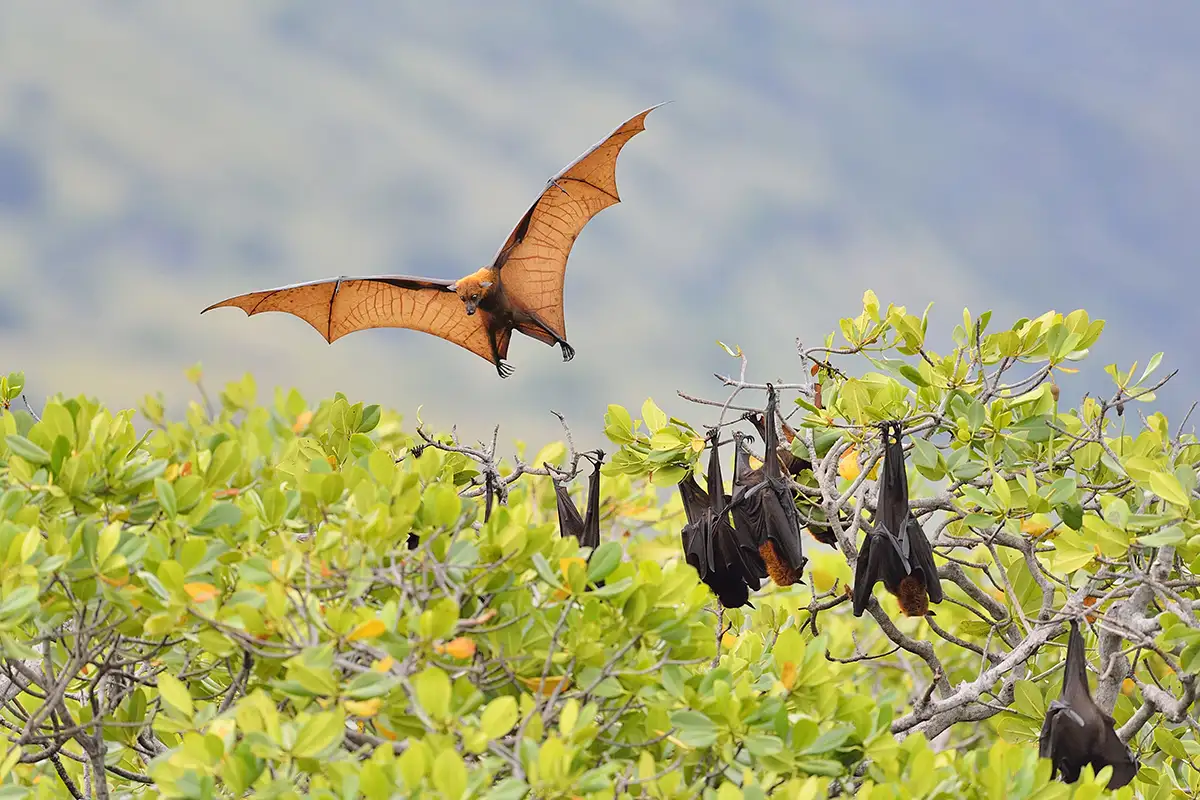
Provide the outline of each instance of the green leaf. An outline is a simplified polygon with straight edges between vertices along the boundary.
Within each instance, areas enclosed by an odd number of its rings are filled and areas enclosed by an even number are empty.
[[[511,696],[501,696],[490,702],[482,714],[480,720],[480,728],[492,739],[499,739],[510,731],[516,723],[519,717],[518,706],[515,698]]]
[[[604,579],[615,570],[621,561],[622,549],[620,543],[609,541],[601,544],[591,555],[588,562],[587,575],[589,581],[594,583]]]
[[[468,780],[466,768],[461,756],[453,749],[448,748],[440,753],[434,761],[432,772],[432,782],[445,800],[458,800],[465,794]]]
[[[305,723],[297,733],[292,753],[296,758],[316,758],[332,748],[341,745],[345,728],[344,712],[339,708],[335,710],[316,714]]]
[[[412,681],[417,695],[417,699],[421,706],[431,717],[441,720],[449,718],[450,714],[451,690],[451,682],[446,673],[437,667],[429,667],[413,677]]]
[[[1186,509],[1190,505],[1188,496],[1184,491],[1178,479],[1173,474],[1160,471],[1156,471],[1149,474],[1149,484],[1152,491],[1157,495],[1172,504]]]
[[[929,382],[923,377],[920,371],[908,364],[902,364],[898,369],[899,373],[910,382],[919,387],[924,388],[930,386]]]
[[[193,700],[187,687],[178,679],[165,672],[159,674],[157,678],[157,684],[160,696],[169,711],[173,711],[178,716],[189,720],[194,712]]]
[[[673,712],[670,716],[672,724],[678,729],[677,738],[685,744],[694,747],[706,747],[712,745],[717,740],[717,730],[715,725],[709,717],[698,711],[687,710]]]
[[[200,522],[193,526],[193,529],[199,532],[211,532],[224,525],[236,526],[242,517],[242,512],[237,506],[227,502],[215,503]]]
[[[642,407],[642,418],[648,430],[652,434],[657,432],[667,424],[667,416],[655,403],[652,398],[647,398]]]
[[[160,506],[168,519],[174,519],[177,513],[176,495],[173,488],[169,482],[161,478],[156,478],[154,484],[154,492]]]
[[[1152,534],[1138,538],[1137,543],[1144,546],[1153,547],[1158,547],[1178,544],[1186,539],[1186,535],[1182,529],[1176,525],[1172,525]]]
[[[1180,740],[1170,731],[1166,728],[1160,725],[1156,725],[1153,730],[1153,739],[1156,746],[1162,751],[1173,758],[1187,761],[1189,757],[1187,751]]]
[[[23,436],[12,434],[6,437],[7,444],[14,454],[37,466],[45,465],[50,463],[51,457],[49,453]]]

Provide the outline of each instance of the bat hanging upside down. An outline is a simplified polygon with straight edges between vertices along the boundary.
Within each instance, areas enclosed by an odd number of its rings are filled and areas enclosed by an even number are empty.
[[[882,467],[874,526],[867,534],[858,555],[853,590],[853,615],[860,617],[869,604],[874,585],[882,579],[886,590],[897,598],[901,611],[907,616],[933,616],[928,603],[941,603],[944,598],[931,546],[909,504],[901,422],[886,422],[881,425],[884,444],[884,463]]]
[[[553,177],[514,229],[489,265],[456,281],[405,276],[341,277],[243,294],[212,305],[201,312],[225,306],[239,307],[249,315],[272,311],[288,312],[304,320],[331,342],[357,330],[386,327],[406,328],[426,332],[456,344],[493,363],[502,379],[513,372],[506,360],[513,330],[552,346],[561,345],[564,362],[576,353],[566,340],[563,298],[565,268],[574,241],[588,221],[600,211],[619,202],[614,167],[623,145],[645,128],[644,119],[658,105],[635,115]]]
[[[1130,783],[1140,768],[1139,760],[1115,732],[1113,718],[1099,708],[1090,695],[1086,669],[1085,644],[1077,620],[1071,620],[1061,695],[1049,705],[1039,737],[1039,757],[1052,760],[1052,774],[1061,774],[1063,781],[1069,784],[1077,781],[1083,765],[1090,764],[1097,773],[1107,765],[1113,768],[1107,787],[1112,791]]]

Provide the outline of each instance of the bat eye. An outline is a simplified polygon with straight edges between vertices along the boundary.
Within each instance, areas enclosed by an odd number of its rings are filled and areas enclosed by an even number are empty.
[[[474,301],[478,301],[480,297],[481,296],[477,293],[473,294],[471,299]]]

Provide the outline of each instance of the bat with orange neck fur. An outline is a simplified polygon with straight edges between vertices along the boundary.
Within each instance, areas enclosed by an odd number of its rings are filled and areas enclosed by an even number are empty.
[[[631,138],[645,129],[644,120],[657,105],[632,117],[552,178],[497,252],[491,264],[455,281],[407,276],[341,277],[253,292],[226,299],[207,308],[238,307],[250,315],[272,311],[290,313],[303,319],[330,342],[358,330],[389,327],[422,331],[450,341],[491,362],[502,379],[513,370],[506,361],[513,330],[552,346],[561,346],[564,362],[576,353],[566,339],[563,293],[566,266],[574,241],[592,216],[620,201],[614,168],[620,151]]]
[[[803,554],[800,533],[800,522],[793,491],[782,471],[781,459],[770,456],[780,450],[775,424],[767,424],[764,431],[765,449],[763,466],[755,470],[749,470],[748,453],[745,449],[743,436],[739,433],[734,434],[739,453],[736,461],[731,509],[735,528],[754,542],[772,580],[778,585],[786,586],[800,581],[807,559]],[[765,418],[774,422],[778,398],[774,387],[768,383],[768,401]]]
[[[853,590],[853,614],[860,617],[869,603],[874,585],[881,579],[887,591],[896,597],[903,613],[907,616],[933,615],[928,603],[941,603],[943,595],[931,546],[909,505],[907,480],[902,439],[902,427],[900,422],[885,422],[881,425],[884,441],[884,458],[874,526],[867,534],[858,555]]]

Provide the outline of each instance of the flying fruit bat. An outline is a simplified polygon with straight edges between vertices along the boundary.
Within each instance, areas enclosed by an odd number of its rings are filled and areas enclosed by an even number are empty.
[[[929,602],[940,603],[943,597],[931,546],[909,505],[906,471],[902,441],[902,427],[900,422],[885,422],[881,425],[884,441],[884,458],[874,526],[867,534],[858,556],[853,591],[853,614],[860,617],[869,602],[874,584],[882,580],[887,591],[897,597],[902,612],[908,616],[934,615],[929,609]]]
[[[732,608],[750,605],[749,592],[759,588],[759,579],[766,576],[766,570],[745,533],[735,529],[729,522],[729,497],[724,493],[717,442],[719,430],[714,428],[707,436],[711,443],[707,479],[707,491],[698,486],[690,472],[678,485],[688,522],[680,532],[686,561],[696,569],[701,579],[717,596],[722,606]]]
[[[589,480],[585,515],[581,516],[570,495],[565,483],[558,480],[554,481],[560,530],[562,536],[572,535],[584,546],[595,548],[600,544],[599,510],[600,492],[600,469],[605,453],[601,450],[597,450],[590,454],[583,454],[592,461],[594,468]]]
[[[1077,620],[1071,620],[1061,696],[1050,703],[1039,738],[1039,757],[1051,759],[1053,767],[1052,774],[1061,774],[1064,783],[1072,783],[1077,780],[1083,765],[1090,763],[1097,773],[1106,765],[1113,767],[1107,788],[1113,791],[1130,783],[1140,766],[1136,757],[1115,732],[1113,718],[1101,710],[1091,698],[1087,678],[1084,641]]]
[[[350,333],[364,329],[390,327],[422,331],[450,341],[491,362],[502,379],[513,373],[506,360],[513,330],[551,346],[560,345],[564,362],[572,359],[575,352],[566,339],[563,292],[566,265],[574,241],[590,219],[604,209],[619,202],[614,165],[623,146],[645,128],[644,120],[656,106],[635,115],[552,178],[518,223],[488,266],[457,280],[403,276],[341,277],[292,285],[235,296],[204,309],[235,306],[252,315],[270,311],[288,312],[306,321],[330,343]]]
[[[787,478],[782,475],[781,459],[768,456],[779,451],[778,435],[774,424],[768,424],[764,430],[765,450],[763,467],[749,471],[748,451],[744,448],[744,436],[738,432],[734,434],[739,454],[736,464],[731,509],[735,528],[749,537],[756,547],[770,577],[777,585],[787,586],[800,581],[807,559],[803,554],[800,533],[800,522],[794,495]],[[768,384],[768,404],[765,413],[766,418],[773,421],[777,406],[777,395],[773,386]]]
[[[784,471],[796,478],[804,471],[813,469],[810,461],[794,454],[789,447],[781,444],[778,449],[780,462]],[[837,540],[832,528],[811,518],[804,526],[815,539],[828,546],[837,547]],[[764,414],[756,412],[744,414],[744,418],[751,422],[762,438],[766,440],[766,426]],[[795,440],[796,432],[781,419],[779,423],[788,444]]]

